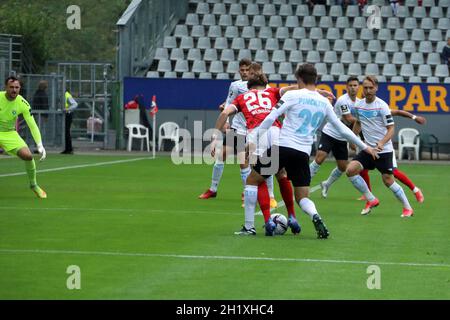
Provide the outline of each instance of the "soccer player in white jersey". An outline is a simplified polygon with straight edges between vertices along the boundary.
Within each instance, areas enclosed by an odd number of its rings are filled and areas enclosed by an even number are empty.
[[[310,163],[311,179],[312,179],[318,171],[330,152],[331,151],[336,160],[337,167],[333,169],[328,178],[328,179],[320,183],[322,191],[322,196],[326,198],[330,186],[339,179],[346,169],[348,164],[348,153],[347,140],[328,122],[323,128],[318,150],[314,160]],[[347,93],[341,96],[335,103],[334,110],[338,118],[340,118],[344,123],[349,125],[354,123],[356,120],[352,115],[352,110],[355,104],[360,100],[357,96],[359,85],[358,77],[352,76],[347,79],[346,90],[347,88]]]
[[[236,152],[239,161],[241,178],[244,186],[247,177],[251,170],[249,165],[245,158],[245,147],[247,131],[246,121],[242,113],[240,112],[233,116],[231,124],[231,130],[228,129],[229,123],[224,126],[224,132],[227,136],[223,140],[223,149],[222,158],[217,159],[214,165],[211,184],[209,189],[199,196],[200,199],[216,198],[218,186],[224,170],[224,163],[227,153]],[[248,59],[242,59],[239,63],[239,71],[241,79],[231,83],[226,101],[218,108],[222,110],[228,105],[239,95],[248,91],[247,82],[250,73],[255,73],[262,72],[261,65],[252,62]],[[274,197],[273,188],[273,177],[270,177],[267,181],[270,197],[270,204],[271,208],[277,207],[277,203]],[[231,148],[235,149],[232,152]],[[243,202],[243,194],[242,199]]]
[[[416,200],[420,203],[424,203],[424,196],[422,192],[404,172],[399,170],[397,164],[397,163],[394,151],[393,156],[393,174],[395,178],[404,184],[415,194]],[[391,108],[391,113],[394,117],[399,116],[410,119],[421,125],[426,124],[426,118],[422,116],[417,116],[406,111],[402,110],[392,110]],[[363,170],[360,174],[363,178],[368,186],[371,191],[370,178],[368,174],[368,170]],[[363,195],[359,200],[366,200]]]
[[[256,130],[259,135],[271,127],[274,121],[281,115],[285,115],[282,128],[277,142],[259,158],[247,180],[245,191],[245,225],[247,229],[254,227],[254,214],[256,203],[258,185],[263,182],[264,178],[273,174],[284,168],[293,184],[296,201],[304,212],[311,218],[317,232],[318,238],[326,239],[329,233],[318,212],[313,202],[308,198],[310,181],[309,158],[315,133],[325,119],[333,124],[339,132],[351,142],[356,144],[363,150],[372,156],[376,158],[376,151],[364,143],[348,128],[338,119],[329,100],[321,95],[316,90],[317,71],[312,64],[303,64],[298,67],[295,73],[299,87],[303,87],[303,89],[289,91],[282,97],[274,110],[270,113]],[[265,226],[267,237],[272,235],[276,225],[270,219]]]
[[[403,210],[402,217],[409,217],[413,215],[413,211],[405,194],[401,186],[395,182],[393,174],[393,145],[391,139],[394,133],[394,121],[389,107],[386,102],[377,97],[376,93],[378,89],[378,82],[375,76],[366,76],[363,82],[363,90],[365,98],[357,103],[354,108],[357,121],[353,129],[357,133],[361,128],[367,144],[375,148],[379,153],[377,159],[373,159],[361,151],[348,165],[346,173],[354,187],[362,193],[367,199],[366,205],[361,214],[365,215],[369,213],[372,208],[379,205],[379,200],[372,194],[363,178],[359,175],[360,171],[364,169],[372,170],[376,168],[382,175],[383,182],[394,194],[403,206]]]

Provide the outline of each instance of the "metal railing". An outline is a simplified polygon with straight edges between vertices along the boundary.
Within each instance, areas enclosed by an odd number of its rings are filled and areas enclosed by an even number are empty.
[[[64,97],[65,87],[64,76],[55,74],[46,75],[34,74],[19,74],[22,83],[21,94],[30,104],[32,109],[32,113],[40,130],[44,145],[59,148],[64,146],[64,128],[65,124],[64,117]],[[23,120],[19,124],[19,131],[28,143],[32,143],[32,137]]]
[[[35,67],[31,52],[27,48],[23,43],[22,35],[4,34],[0,34],[0,60],[5,59],[6,72],[8,73],[14,70],[15,72],[20,73],[20,72],[29,74],[35,72]]]
[[[150,66],[155,52],[158,45],[162,44],[164,36],[168,35],[175,26],[179,19],[184,18],[188,9],[188,0],[133,0],[116,24],[118,28],[117,80],[121,81],[125,76],[143,76]]]
[[[108,141],[109,137],[108,132],[110,124],[110,109],[113,108],[112,103],[111,91],[112,81],[112,72],[113,68],[111,63],[103,62],[65,62],[49,61],[46,65],[47,72],[54,71],[64,76],[66,88],[72,95],[79,105],[73,114],[72,131],[71,129],[72,137],[79,140],[84,140],[88,139],[92,143],[102,141],[105,149],[111,144]],[[100,127],[96,126],[94,131],[88,124],[94,122],[103,124]],[[115,145],[114,141],[110,142]]]

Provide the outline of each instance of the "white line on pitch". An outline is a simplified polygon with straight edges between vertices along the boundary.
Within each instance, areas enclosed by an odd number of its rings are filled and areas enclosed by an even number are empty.
[[[258,261],[283,262],[317,263],[351,264],[374,265],[389,265],[398,266],[421,267],[433,267],[450,268],[450,264],[425,263],[407,262],[393,262],[371,261],[345,260],[323,259],[295,258],[281,258],[259,257],[229,256],[218,256],[196,255],[168,254],[140,253],[113,252],[93,251],[54,250],[28,249],[0,249],[0,254],[58,254],[81,255],[114,256],[148,257],[172,258],[185,259],[225,260]]]
[[[45,211],[61,211],[84,212],[124,212],[132,214],[132,213],[141,214],[139,213],[160,214],[158,213],[167,214],[169,211],[172,214],[176,214],[180,213],[185,214],[206,214],[210,215],[214,214],[229,215],[231,214],[236,215],[242,215],[242,212],[219,212],[211,210],[190,210],[168,209],[154,209],[150,208],[144,209],[120,208],[84,208],[62,207],[20,207],[4,206],[0,206],[0,210],[10,210]]]
[[[278,206],[275,208],[271,208],[270,211],[271,213],[275,211],[280,208],[284,207],[285,205],[284,201],[283,200],[279,202],[278,201]],[[316,185],[316,186],[312,187],[311,186],[310,193],[312,193],[320,189],[320,185]],[[259,211],[254,214],[256,215],[262,215],[262,211]]]
[[[115,164],[131,162],[143,160],[149,160],[153,158],[140,157],[142,158],[137,158],[122,160],[95,163],[78,165],[46,169],[38,170],[37,173],[51,172],[55,171],[59,171],[71,169],[74,169],[90,167],[103,166],[113,164]],[[12,173],[6,174],[1,174],[0,177],[4,177],[17,176],[26,175],[27,173],[23,171],[23,172]]]

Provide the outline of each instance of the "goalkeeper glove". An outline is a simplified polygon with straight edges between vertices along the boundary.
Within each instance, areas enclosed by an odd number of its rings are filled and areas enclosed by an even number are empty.
[[[45,148],[44,148],[42,143],[39,143],[37,146],[39,154],[41,155],[40,161],[44,160],[46,157],[46,153]]]

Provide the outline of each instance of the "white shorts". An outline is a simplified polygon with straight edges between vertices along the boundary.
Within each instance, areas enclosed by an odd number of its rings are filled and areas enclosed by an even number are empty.
[[[248,143],[255,145],[256,150],[252,153],[257,156],[262,156],[265,151],[271,147],[274,143],[277,144],[279,138],[280,128],[275,126],[271,126],[267,131],[261,132],[255,128],[248,134],[247,139]],[[259,132],[259,135],[260,136],[256,136],[256,132]]]
[[[234,128],[236,132],[241,135],[247,135],[247,132],[246,121],[242,113],[240,112],[234,116],[232,120],[231,127],[233,130]]]

